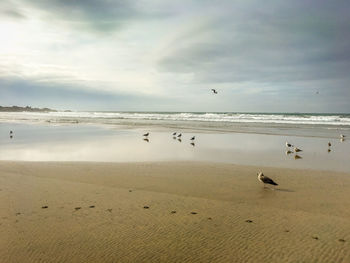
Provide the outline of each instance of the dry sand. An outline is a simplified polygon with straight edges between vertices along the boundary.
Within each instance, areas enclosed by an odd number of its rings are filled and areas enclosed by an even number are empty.
[[[350,262],[350,174],[274,168],[264,168],[263,172],[280,184],[275,190],[264,189],[257,179],[258,167],[225,164],[184,162],[107,164],[97,163],[52,163],[0,162],[0,262],[9,262]]]

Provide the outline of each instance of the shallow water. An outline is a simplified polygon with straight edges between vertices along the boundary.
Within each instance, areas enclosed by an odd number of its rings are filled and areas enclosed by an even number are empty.
[[[142,127],[131,128],[112,126],[108,128],[93,125],[73,124],[56,126],[51,124],[0,123],[0,160],[39,161],[81,161],[114,162],[173,161],[208,161],[261,166],[269,166],[343,171],[350,172],[350,144],[348,140],[341,142],[338,138],[338,130],[329,131],[328,137],[312,137],[306,136],[276,135],[249,133],[224,132],[186,130],[182,130],[182,141],[173,138],[171,130],[166,128],[160,129]],[[295,159],[294,153],[287,155],[285,144],[286,140],[304,150],[299,153],[300,159]],[[150,130],[149,142],[143,140],[142,134]],[[190,138],[195,135],[195,144],[191,145]],[[9,133],[10,129],[15,131],[11,140]],[[327,144],[330,140],[332,144],[330,153]],[[293,130],[289,130],[287,134],[293,134]]]

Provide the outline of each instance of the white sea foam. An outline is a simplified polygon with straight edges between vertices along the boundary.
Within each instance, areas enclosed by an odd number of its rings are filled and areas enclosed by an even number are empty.
[[[87,123],[112,124],[122,123],[124,121],[170,121],[212,122],[233,123],[250,123],[283,124],[294,124],[340,126],[350,126],[350,114],[336,114],[332,115],[326,114],[323,115],[319,114],[277,114],[255,113],[184,113],[150,112],[44,112],[0,112],[0,121],[5,122],[38,122],[69,123],[80,122]]]

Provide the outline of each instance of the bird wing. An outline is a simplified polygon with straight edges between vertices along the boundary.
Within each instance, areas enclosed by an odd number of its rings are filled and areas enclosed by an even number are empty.
[[[271,178],[264,176],[266,177],[262,177],[264,178],[262,179],[264,183],[268,184],[277,185],[278,185],[278,184],[274,182]]]

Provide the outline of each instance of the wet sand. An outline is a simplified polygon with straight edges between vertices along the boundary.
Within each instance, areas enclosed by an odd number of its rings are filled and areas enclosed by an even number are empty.
[[[273,190],[264,188],[257,180],[258,167],[218,163],[198,162],[111,163],[71,162],[16,162],[0,161],[0,257],[2,262],[350,262],[350,174],[325,171],[305,170],[295,170],[284,168],[265,168],[260,170],[280,184]]]

